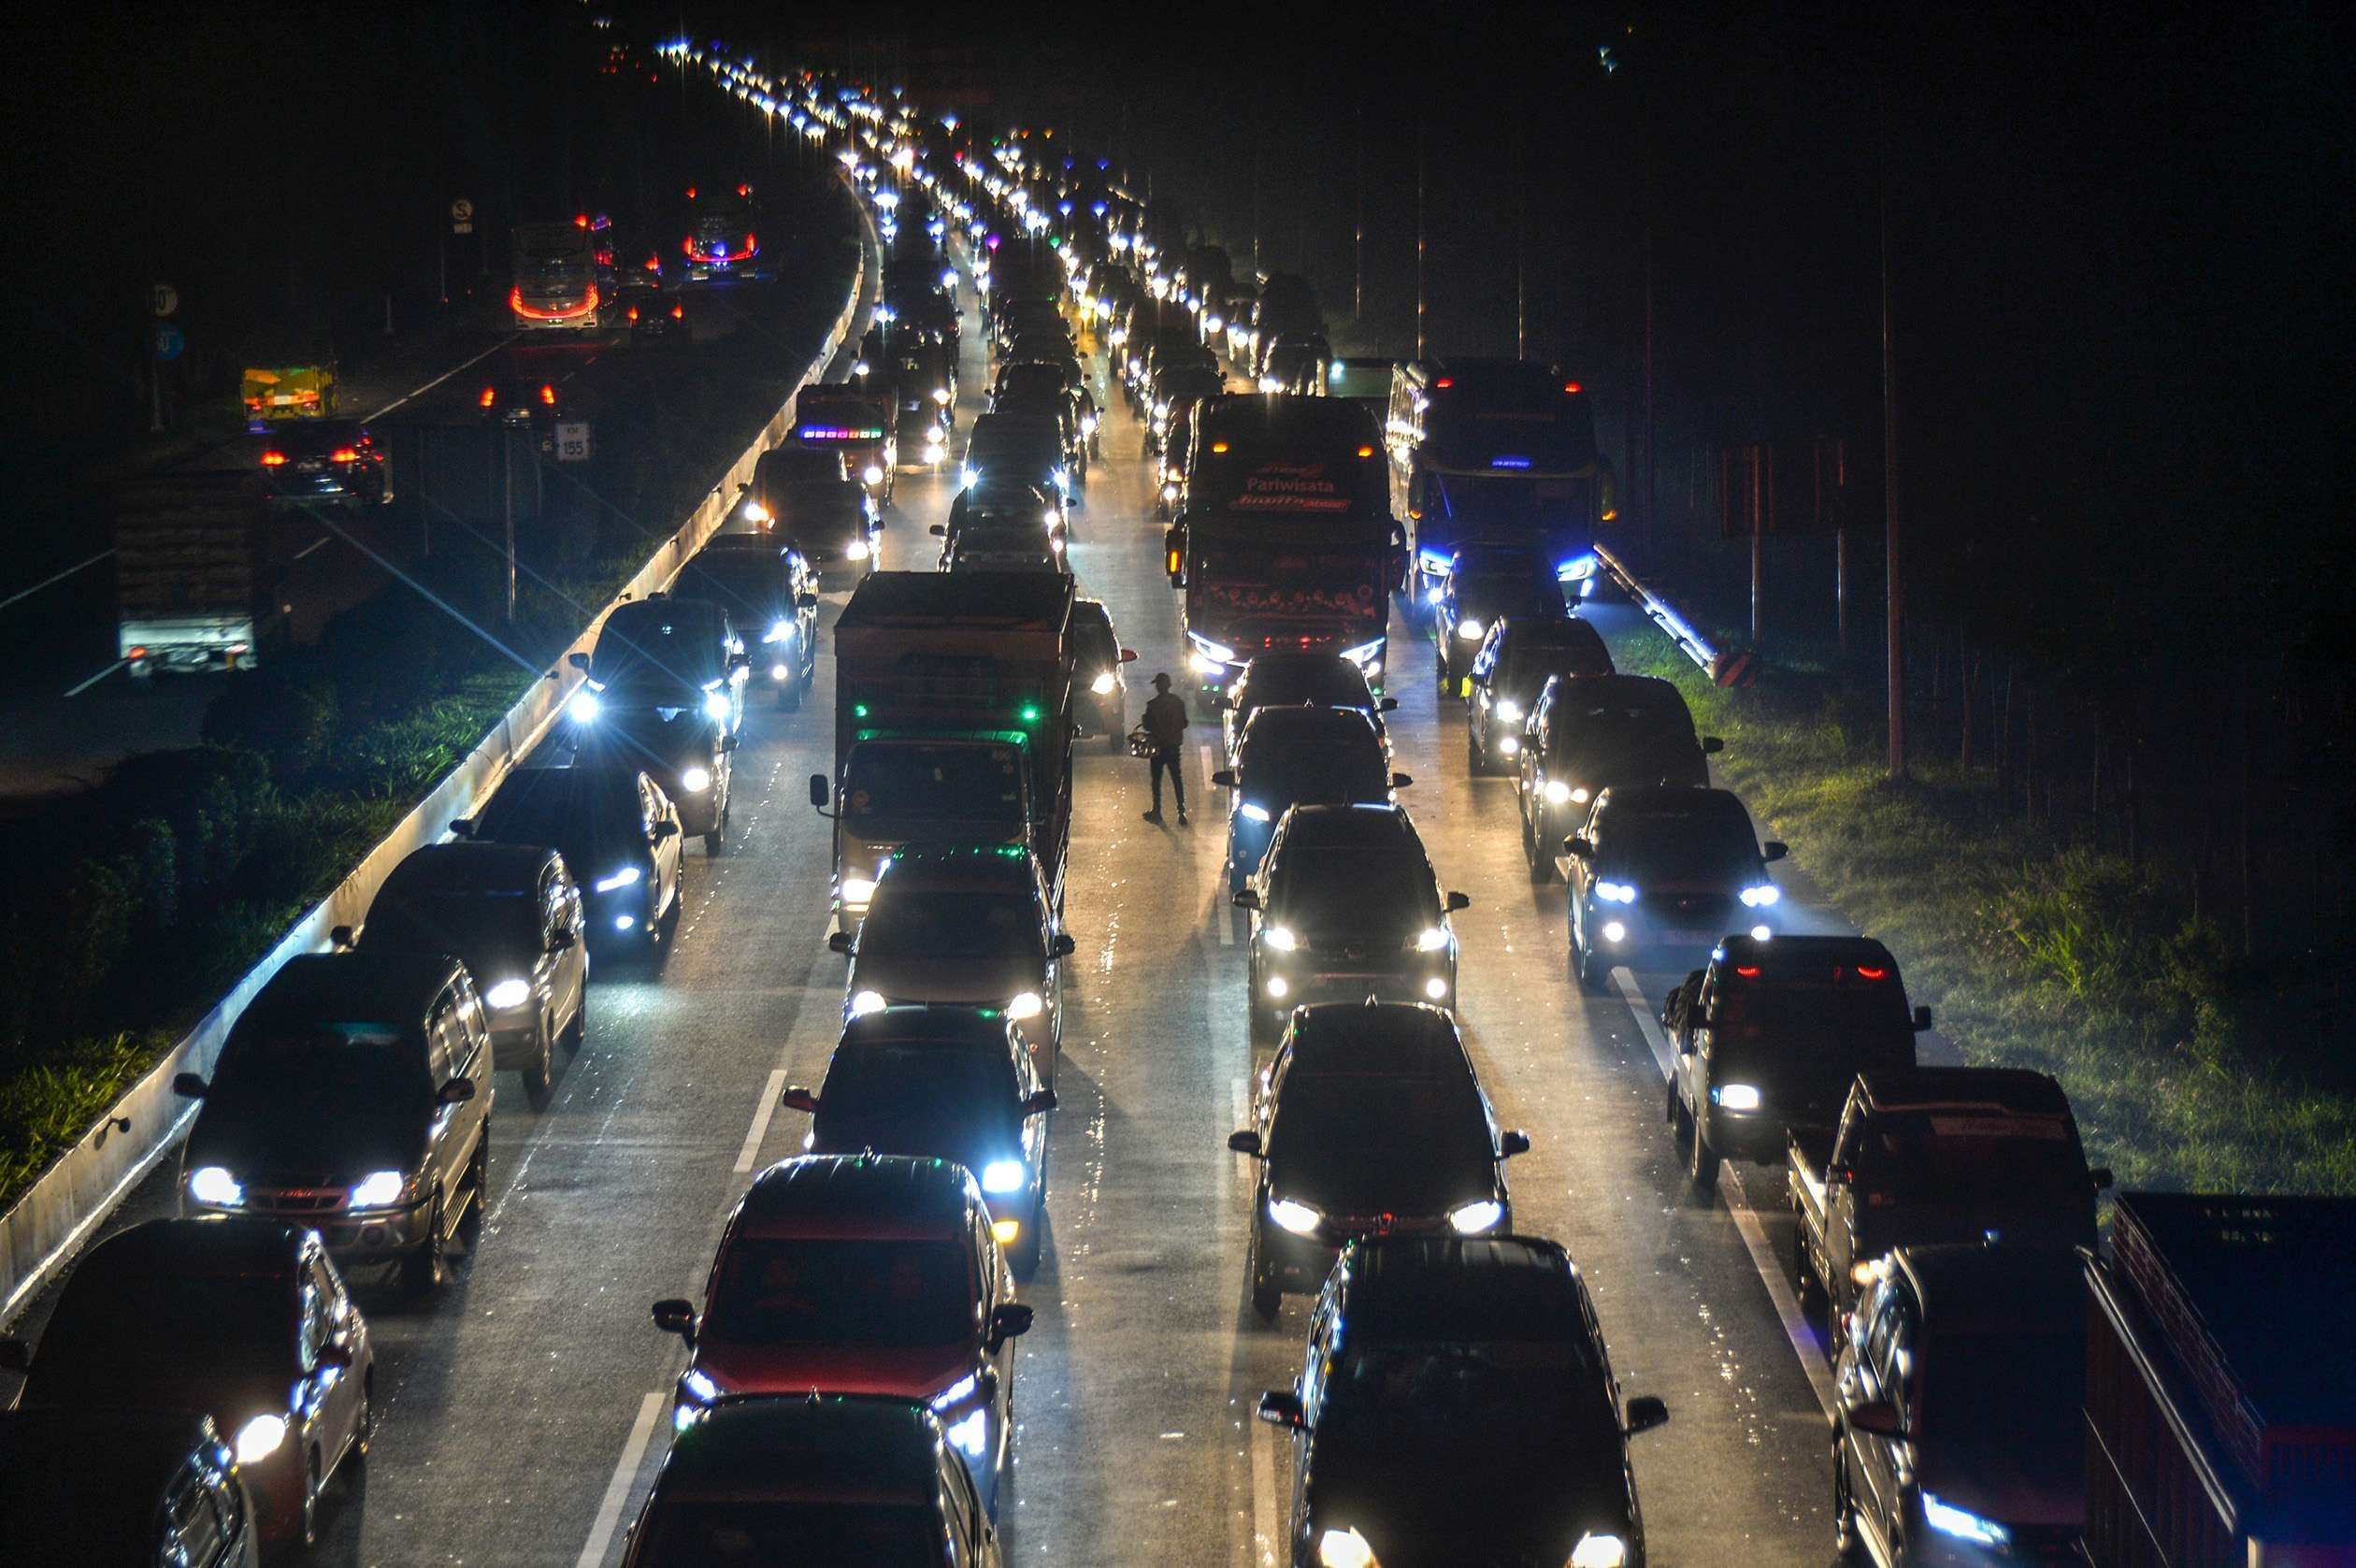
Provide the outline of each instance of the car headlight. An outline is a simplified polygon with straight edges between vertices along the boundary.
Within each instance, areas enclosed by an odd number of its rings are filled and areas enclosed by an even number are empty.
[[[763,642],[772,644],[791,640],[795,634],[796,628],[795,624],[789,620],[780,620],[773,623],[765,633]]]
[[[1623,904],[1633,904],[1639,893],[1633,885],[1600,879],[1594,885],[1596,897],[1603,901]]]
[[[1271,813],[1264,807],[1256,803],[1247,801],[1240,804],[1238,808],[1239,814],[1248,821],[1259,823],[1266,823],[1271,820]]]
[[[1026,1021],[1040,1016],[1043,1011],[1042,998],[1036,992],[1025,991],[1012,998],[1006,1005],[1006,1013],[1008,1017],[1016,1021]]]
[[[1501,755],[1511,756],[1516,755],[1520,748],[1519,739],[1509,734],[1497,739],[1497,747]]]
[[[1626,926],[1621,922],[1614,920],[1605,922],[1602,928],[1602,934],[1607,942],[1616,944],[1626,940],[1628,932]]]
[[[1758,1110],[1761,1100],[1758,1086],[1745,1084],[1731,1083],[1714,1086],[1710,1092],[1711,1101],[1724,1109],[1742,1112]]]
[[[1544,798],[1549,805],[1561,805],[1573,802],[1574,793],[1571,786],[1559,780],[1546,782],[1544,788]]]
[[[1002,1159],[989,1162],[982,1172],[981,1182],[984,1192],[996,1195],[1007,1195],[1021,1191],[1027,1184],[1027,1176],[1025,1165],[1019,1160]]]
[[[1925,1518],[1932,1528],[1948,1535],[1988,1547],[2001,1547],[2009,1544],[2010,1532],[2005,1527],[1944,1502],[1926,1489],[1920,1495]]]
[[[1772,883],[1745,888],[1740,894],[1741,902],[1747,907],[1757,908],[1772,906],[1780,901],[1780,889]]]
[[[945,1433],[952,1445],[970,1460],[979,1460],[986,1447],[988,1410],[986,1405],[976,1408],[969,1415],[947,1428]]]
[[[274,1414],[262,1414],[254,1417],[239,1428],[235,1439],[236,1460],[240,1466],[255,1465],[267,1458],[283,1444],[288,1431],[288,1422],[284,1417]]]
[[[930,396],[936,404],[945,407],[951,402],[951,395],[949,389],[943,385],[933,388]]]
[[[1189,665],[1197,673],[1209,676],[1215,676],[1221,673],[1225,668],[1222,663],[1208,654],[1198,650],[1190,656]]]
[[[1763,942],[1771,940],[1774,932],[1771,928],[1762,924],[1752,927],[1749,934],[1753,940]]]
[[[941,441],[934,439],[926,442],[923,449],[924,460],[929,464],[939,463],[944,455],[944,448]]]
[[[1152,404],[1152,416],[1155,420],[1158,421],[1166,418],[1170,410],[1170,407],[1167,401],[1157,400]]]
[[[862,468],[862,478],[865,482],[871,485],[881,483],[884,475],[881,467],[875,464],[869,464]]]
[[[887,1005],[885,999],[878,992],[869,989],[863,989],[854,994],[850,1005],[850,1011],[853,1016],[860,1016],[881,1011]]]
[[[700,766],[690,766],[680,773],[680,783],[683,790],[691,794],[701,793],[711,788],[712,781],[711,771]]]
[[[686,1401],[698,1405],[710,1404],[720,1396],[721,1388],[715,1381],[700,1370],[691,1369],[681,1377],[679,1384],[680,1392]]]
[[[1521,723],[1526,716],[1520,705],[1510,699],[1497,701],[1494,711],[1496,718],[1501,722],[1509,724]]]
[[[771,519],[771,512],[757,499],[747,499],[740,510],[740,515],[756,524],[766,524]]]
[[[869,558],[870,552],[869,544],[863,539],[852,540],[845,549],[846,559],[855,562],[863,561]]]
[[[1290,952],[1296,950],[1299,944],[1297,937],[1289,928],[1280,925],[1271,925],[1263,928],[1262,938],[1268,947],[1278,952]]]
[[[1267,1205],[1267,1213],[1271,1220],[1288,1232],[1302,1235],[1314,1233],[1323,1217],[1320,1211],[1309,1205],[1287,1199],[1271,1199]]]
[[[401,1201],[408,1184],[404,1173],[396,1171],[379,1171],[369,1174],[350,1189],[348,1206],[352,1209],[373,1209],[394,1206]]]
[[[842,900],[847,903],[865,904],[872,899],[876,886],[875,881],[863,878],[844,878],[840,885],[840,893]]]
[[[943,1412],[953,1409],[971,1397],[979,1387],[978,1374],[968,1374],[933,1397],[928,1402],[934,1411]]]
[[[636,884],[641,879],[642,870],[638,867],[630,865],[593,883],[593,891],[599,893],[612,892]]]
[[[1449,935],[1445,928],[1434,927],[1426,928],[1419,933],[1415,940],[1415,950],[1424,953],[1439,952],[1448,945]]]
[[[1888,1273],[1888,1262],[1883,1259],[1859,1260],[1852,1263],[1851,1275],[1853,1284],[1861,1288],[1872,1286],[1886,1276]]]
[[[189,1174],[188,1185],[190,1196],[202,1204],[217,1207],[237,1207],[243,1204],[243,1188],[223,1167],[207,1166],[195,1169]]]
[[[597,695],[584,691],[577,694],[571,698],[567,711],[569,716],[575,723],[592,723],[598,715],[601,704]]]
[[[706,716],[717,720],[725,720],[731,712],[731,703],[727,693],[713,690],[705,694],[702,705]]]
[[[1371,1546],[1355,1528],[1329,1529],[1321,1533],[1318,1545],[1318,1561],[1321,1568],[1379,1568],[1379,1563]]]
[[[1117,677],[1109,670],[1096,676],[1091,683],[1090,689],[1095,695],[1101,696],[1111,695],[1117,687]]]
[[[1458,623],[1456,630],[1458,638],[1469,640],[1477,640],[1484,636],[1487,628],[1481,621],[1476,618],[1467,617]]]
[[[1566,1568],[1625,1568],[1627,1554],[1625,1543],[1619,1535],[1606,1532],[1587,1532],[1581,1536],[1566,1564]]]
[[[1493,1200],[1485,1200],[1462,1204],[1450,1211],[1448,1217],[1452,1228],[1460,1234],[1478,1234],[1493,1229],[1503,1217],[1504,1210],[1502,1204]]]
[[[505,1011],[521,1007],[532,999],[532,987],[527,980],[511,977],[495,984],[483,995],[484,1004],[496,1011]]]

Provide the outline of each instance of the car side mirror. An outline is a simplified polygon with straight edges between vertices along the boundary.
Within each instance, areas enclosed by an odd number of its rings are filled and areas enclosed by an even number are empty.
[[[995,1306],[990,1313],[988,1345],[994,1350],[1005,1341],[1027,1333],[1033,1325],[1034,1309],[1029,1303],[1007,1302]]]
[[[204,1077],[196,1073],[184,1072],[175,1075],[172,1086],[175,1094],[187,1098],[201,1099],[208,1092],[208,1084]]]
[[[1256,911],[1261,909],[1261,901],[1257,891],[1247,888],[1234,894],[1230,900],[1233,907]]]
[[[681,829],[678,823],[668,818],[656,823],[652,831],[652,842],[659,842],[680,835]]]
[[[355,945],[356,938],[354,928],[348,925],[339,925],[332,928],[330,935],[331,947],[338,950],[349,949]]]
[[[590,667],[590,656],[586,651],[574,651],[567,655],[567,662],[570,668],[585,672]]]
[[[805,591],[796,595],[795,603],[797,609],[812,610],[818,608],[820,596],[813,592]]]
[[[1076,940],[1068,933],[1057,933],[1051,943],[1050,950],[1051,957],[1058,958],[1069,957],[1076,952]]]
[[[353,1364],[354,1359],[351,1347],[345,1344],[331,1340],[318,1346],[314,1354],[314,1360],[319,1367],[348,1371]]]
[[[1299,1397],[1288,1390],[1266,1390],[1260,1397],[1256,1409],[1257,1417],[1265,1423],[1294,1430],[1300,1429],[1305,1425],[1304,1413]]]
[[[454,818],[448,824],[447,830],[455,837],[462,839],[471,839],[476,824],[469,818]]]
[[[1776,841],[1769,841],[1763,845],[1762,852],[1763,860],[1771,863],[1784,859],[1789,854],[1789,847],[1786,843]]]
[[[1852,1186],[1856,1178],[1854,1166],[1845,1162],[1828,1164],[1824,1174],[1828,1185]]]
[[[1918,1005],[1914,1008],[1912,1015],[1912,1027],[1915,1032],[1922,1032],[1930,1030],[1932,1027],[1932,1013],[1928,1005]]]
[[[927,532],[930,536],[938,538],[946,538],[947,531],[944,525],[936,524],[928,526]]]
[[[1395,789],[1412,786],[1415,781],[1412,775],[1402,772],[1393,772],[1390,776],[1390,786]]]
[[[1121,648],[1119,663],[1126,664],[1136,662],[1139,656],[1135,650],[1127,648]]]
[[[1376,713],[1386,713],[1397,711],[1399,704],[1395,697],[1385,696],[1376,700],[1375,709]]]
[[[1702,737],[1701,748],[1704,755],[1717,755],[1722,753],[1724,746],[1723,739],[1713,736]]]
[[[1026,1098],[1022,1102],[1022,1114],[1026,1115],[1043,1114],[1055,1110],[1057,1104],[1056,1094],[1051,1088],[1041,1088]]]
[[[1638,1396],[1628,1400],[1625,1409],[1624,1434],[1631,1436],[1663,1426],[1670,1417],[1665,1402],[1656,1396]]]
[[[1446,893],[1444,901],[1445,910],[1452,913],[1469,909],[1472,905],[1472,899],[1464,893],[1453,890]]]
[[[655,1302],[652,1308],[653,1321],[663,1331],[676,1334],[692,1346],[697,1337],[696,1316],[693,1304],[684,1299],[666,1299]]]
[[[838,930],[830,934],[828,940],[828,950],[835,954],[848,956],[855,951],[854,938],[850,932]]]
[[[1232,1132],[1227,1142],[1230,1151],[1257,1158],[1262,1156],[1262,1146],[1260,1137],[1257,1130],[1247,1129]]]
[[[453,1078],[440,1086],[437,1098],[441,1104],[455,1105],[469,1101],[477,1096],[477,1086],[471,1078],[461,1076]]]
[[[1590,858],[1594,853],[1591,842],[1580,835],[1573,835],[1565,838],[1563,844],[1566,854],[1575,858]]]
[[[1210,780],[1213,785],[1223,788],[1232,788],[1236,786],[1236,775],[1232,770],[1218,770],[1212,774]]]
[[[780,1104],[783,1108],[815,1115],[819,1107],[818,1096],[805,1086],[788,1086],[780,1094]]]
[[[20,1374],[29,1372],[31,1364],[30,1347],[23,1339],[12,1338],[0,1339],[0,1369]]]
[[[1893,1438],[1903,1436],[1903,1428],[1897,1407],[1888,1400],[1875,1400],[1853,1406],[1846,1412],[1846,1424],[1853,1431],[1881,1437]]]
[[[1500,1147],[1501,1158],[1510,1158],[1528,1153],[1531,1145],[1530,1137],[1525,1131],[1517,1130],[1506,1130],[1501,1137]]]
[[[812,807],[823,811],[828,805],[830,798],[830,787],[826,775],[813,773],[809,778],[809,799]]]

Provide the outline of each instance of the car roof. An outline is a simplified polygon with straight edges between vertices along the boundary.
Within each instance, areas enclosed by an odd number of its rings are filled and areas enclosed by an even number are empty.
[[[1503,637],[1513,642],[1585,649],[1602,646],[1601,635],[1593,624],[1573,613],[1557,616],[1515,615],[1503,618],[1499,623]]]
[[[937,1423],[923,1406],[908,1402],[876,1397],[778,1395],[724,1398],[682,1429],[674,1439],[655,1489],[666,1500],[759,1498],[766,1502],[932,1501],[939,1484],[936,1455],[941,1436]]]
[[[1977,1067],[1919,1067],[1908,1070],[1880,1070],[1862,1075],[1866,1100],[1875,1111],[1886,1113],[1926,1112],[2004,1114],[2070,1118],[2071,1103],[2059,1083],[2049,1075],[2030,1070]]]
[[[1778,935],[1763,940],[1745,935],[1728,935],[1718,943],[1713,958],[1721,964],[1756,968],[1769,980],[1799,971],[1818,971],[1834,966],[1886,968],[1896,973],[1895,960],[1884,944],[1869,937],[1827,935]]]
[[[1302,804],[1289,808],[1289,842],[1297,843],[1307,841],[1372,842],[1414,840],[1415,831],[1404,809],[1393,803],[1354,803],[1346,804]]]
[[[1579,1296],[1576,1268],[1559,1244],[1540,1238],[1507,1235],[1472,1238],[1452,1237],[1370,1238],[1350,1243],[1339,1259],[1347,1326],[1352,1339],[1470,1337],[1482,1335],[1481,1308],[1487,1303],[1513,1317],[1512,1328],[1524,1331],[1547,1320],[1529,1314],[1528,1307],[1558,1297],[1563,1309],[1560,1338],[1587,1339],[1584,1318],[1573,1312]]]
[[[397,1024],[406,1029],[422,1025],[427,1008],[452,981],[466,974],[463,963],[452,957],[406,951],[381,952],[357,951],[292,957],[266,983],[237,1022],[235,1033],[266,1027],[301,1026],[326,1021],[349,1022],[360,1017]]]
[[[1912,1284],[1927,1327],[1937,1332],[2015,1331],[2062,1332],[2084,1330],[2086,1309],[2082,1268],[2076,1249],[2064,1246],[1964,1244],[1901,1247],[1892,1254],[1892,1268]]]
[[[1112,624],[1109,610],[1101,601],[1085,598],[1074,600],[1072,619],[1075,625],[1082,621],[1109,627]]]
[[[1420,1003],[1368,1001],[1318,1003],[1297,1009],[1290,1042],[1288,1076],[1442,1076],[1473,1078],[1473,1071],[1453,1021],[1444,1011]]]
[[[1551,678],[1559,684],[1556,700],[1557,707],[1625,704],[1658,707],[1667,712],[1686,712],[1686,705],[1674,683],[1666,678],[1615,672],[1589,674],[1563,674]]]
[[[0,1411],[0,1535],[28,1561],[145,1564],[162,1528],[160,1507],[166,1489],[194,1453],[208,1444],[219,1448],[224,1472],[229,1459],[211,1419],[200,1414],[74,1405]],[[72,1556],[49,1554],[52,1546]]]
[[[628,639],[718,637],[725,611],[711,601],[692,597],[674,598],[666,594],[616,605],[600,627],[599,641],[609,633],[619,632]]]
[[[1370,742],[1379,740],[1372,717],[1362,709],[1299,704],[1258,706],[1253,710],[1242,734],[1241,745],[1294,744],[1314,741],[1319,738],[1358,740],[1361,735]]]
[[[1649,785],[1611,785],[1599,798],[1600,820],[1607,828],[1614,819],[1612,811],[1600,809],[1607,804],[1627,813],[1620,821],[1638,814],[1652,815],[1680,814],[1693,817],[1739,821],[1748,827],[1750,819],[1738,796],[1725,789],[1692,785],[1657,784]]]
[[[1322,670],[1334,670],[1337,667],[1348,673],[1359,673],[1358,665],[1340,654],[1323,650],[1273,650],[1255,655],[1245,666],[1246,683],[1255,673],[1263,672],[1278,676]]]
[[[126,1229],[99,1243],[76,1268],[75,1277],[93,1273],[97,1279],[126,1273],[215,1277],[290,1276],[307,1233],[303,1228],[244,1216],[207,1216],[151,1219]]]
[[[1030,852],[1019,845],[993,843],[949,844],[918,842],[901,846],[889,856],[886,882],[897,876],[902,887],[920,884],[927,888],[1003,889],[1031,894],[1037,890],[1038,877]]]
[[[966,1233],[968,1204],[978,1191],[967,1168],[943,1158],[863,1154],[855,1156],[806,1155],[783,1160],[758,1174],[739,1202],[729,1229],[734,1235],[813,1237],[961,1239]]]
[[[743,555],[781,562],[788,548],[772,536],[761,533],[746,532],[718,534],[708,540],[687,565],[690,571],[708,557]]]
[[[984,1048],[1003,1052],[1007,1048],[1009,1021],[1001,1011],[969,1005],[905,1003],[893,1005],[852,1018],[843,1029],[837,1049],[883,1044],[937,1046],[942,1049]]]
[[[555,850],[545,846],[491,842],[465,842],[422,846],[399,862],[380,887],[379,898],[388,889],[411,898],[439,889],[505,888],[534,885],[547,868],[561,857]]]

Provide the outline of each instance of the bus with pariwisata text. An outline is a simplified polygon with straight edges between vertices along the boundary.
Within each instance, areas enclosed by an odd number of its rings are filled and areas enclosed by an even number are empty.
[[[1222,688],[1257,654],[1278,650],[1322,649],[1343,654],[1376,682],[1385,660],[1390,589],[1401,573],[1403,538],[1390,513],[1379,430],[1371,410],[1348,400],[1285,395],[1241,395],[1206,397],[1195,405],[1185,488],[1185,510],[1166,534],[1167,569],[1181,597],[1189,668],[1206,688]]]
[[[1386,429],[1392,505],[1407,529],[1411,569],[1406,586],[1418,605],[1432,600],[1457,550],[1471,541],[1507,542],[1554,552],[1559,578],[1585,597],[1596,577],[1598,536],[1616,518],[1614,471],[1596,445],[1592,410],[1581,384],[1553,366],[1526,360],[1457,358],[1401,363],[1393,373]]]
[[[590,331],[599,327],[599,304],[598,240],[585,214],[570,222],[524,223],[513,230],[513,273],[509,303],[512,324],[520,329]]]

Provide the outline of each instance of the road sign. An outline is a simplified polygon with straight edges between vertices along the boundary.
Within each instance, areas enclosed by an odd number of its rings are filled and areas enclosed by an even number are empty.
[[[161,361],[170,361],[179,357],[185,349],[186,341],[183,332],[176,324],[166,322],[159,324],[154,332],[153,348],[155,357]]]
[[[180,298],[175,287],[167,283],[158,283],[151,286],[151,304],[153,314],[160,319],[169,317],[176,313]]]
[[[472,234],[473,230],[474,205],[469,198],[458,197],[451,203],[450,211],[453,232],[461,235]]]
[[[554,456],[558,462],[576,462],[589,460],[594,454],[591,423],[586,421],[560,421],[554,426]]]

